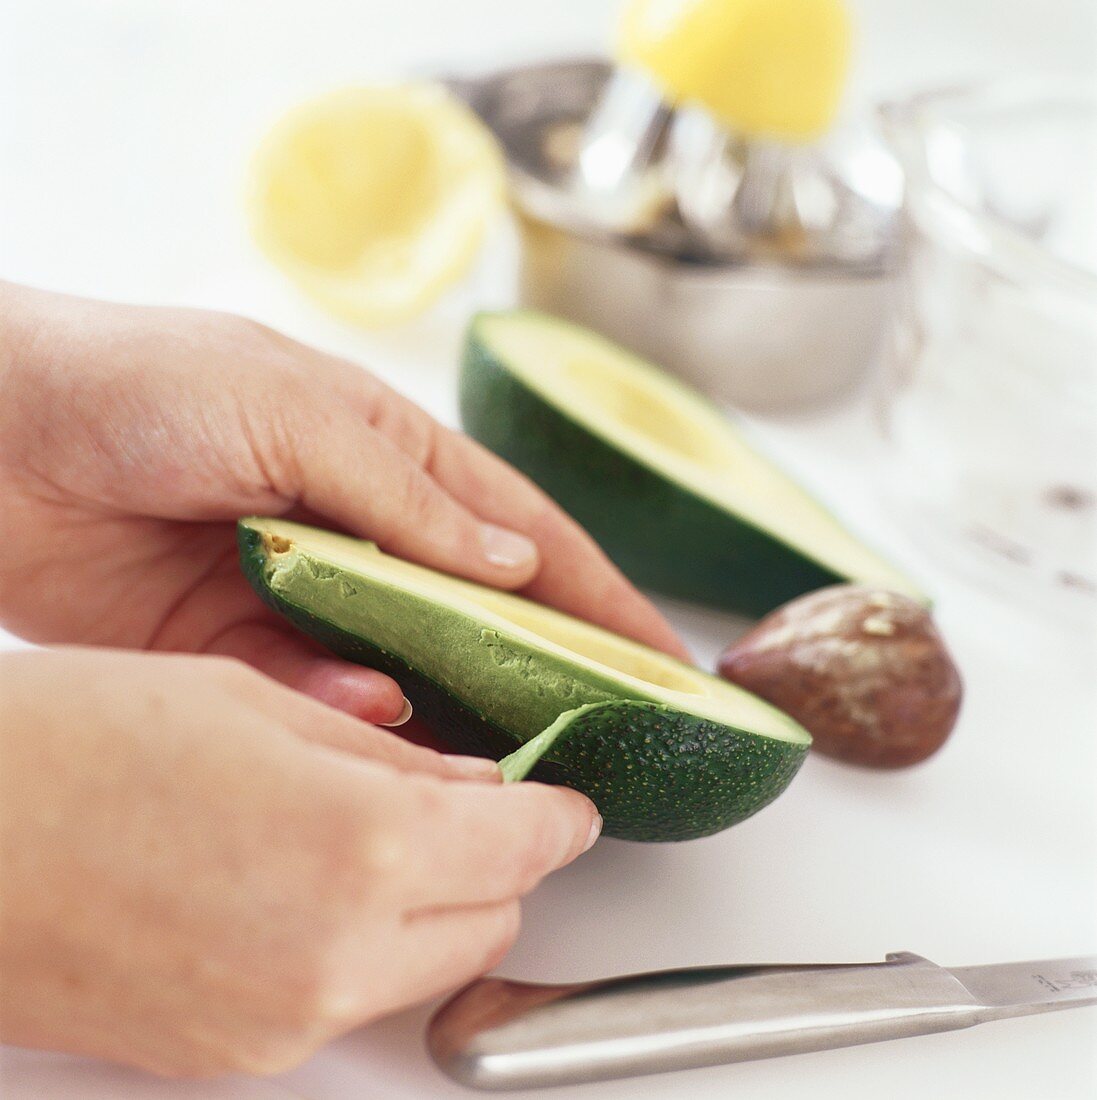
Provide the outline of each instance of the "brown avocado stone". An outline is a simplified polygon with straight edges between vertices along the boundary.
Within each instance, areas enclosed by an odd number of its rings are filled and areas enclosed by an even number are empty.
[[[777,706],[811,732],[816,750],[836,759],[877,768],[901,768],[924,760],[942,745],[955,725],[963,694],[961,677],[926,606],[909,597],[870,586],[836,585],[799,597],[768,615],[721,655],[718,670],[722,676]]]

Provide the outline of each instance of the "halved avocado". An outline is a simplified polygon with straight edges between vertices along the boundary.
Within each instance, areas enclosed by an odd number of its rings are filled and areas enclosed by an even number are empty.
[[[382,553],[373,544],[278,519],[248,518],[238,524],[243,571],[264,601],[343,658],[380,669],[396,679],[417,711],[460,750],[500,758],[522,749],[506,766],[510,778],[521,777],[536,762],[535,776],[580,789],[599,805],[608,835],[640,840],[682,840],[714,833],[755,813],[783,791],[802,764],[811,737],[789,717],[745,691],[637,643],[524,599],[415,566]]]
[[[478,314],[467,333],[460,385],[460,415],[466,431],[529,476],[579,521],[634,582],[659,592],[751,615],[762,615],[794,597],[829,584],[853,580],[923,598],[912,581],[869,548],[750,443],[717,408],[652,365],[588,330],[533,311]]]

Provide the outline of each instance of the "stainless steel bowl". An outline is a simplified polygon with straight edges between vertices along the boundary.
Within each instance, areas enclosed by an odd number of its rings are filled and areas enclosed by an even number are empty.
[[[450,82],[496,133],[506,151],[523,242],[519,293],[524,303],[584,323],[672,370],[717,400],[755,409],[776,408],[827,400],[849,389],[874,361],[886,329],[894,282],[896,193],[875,201],[862,187],[855,170],[896,170],[878,149],[857,163],[861,151],[847,146],[834,162],[851,209],[853,232],[828,252],[817,247],[725,257],[687,235],[672,216],[627,233],[598,221],[570,188],[583,128],[613,68],[603,61],[580,60],[541,63],[477,79]]]

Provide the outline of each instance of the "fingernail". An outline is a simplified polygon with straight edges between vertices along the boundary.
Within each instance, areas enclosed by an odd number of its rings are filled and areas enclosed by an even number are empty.
[[[536,558],[537,550],[533,541],[521,534],[490,524],[481,524],[480,529],[481,545],[486,558],[491,564],[506,567],[516,567],[526,565]]]
[[[601,833],[603,825],[603,820],[600,814],[596,813],[595,814],[591,824],[590,831],[584,846],[581,852],[586,852],[594,845]]]
[[[390,728],[397,727],[403,725],[412,717],[413,709],[409,700],[405,697],[403,701],[403,706],[397,718],[388,722],[380,722],[375,724]]]
[[[442,754],[451,770],[456,776],[479,781],[490,780],[501,781],[502,777],[499,767],[495,761],[478,757],[473,757],[458,755]]]

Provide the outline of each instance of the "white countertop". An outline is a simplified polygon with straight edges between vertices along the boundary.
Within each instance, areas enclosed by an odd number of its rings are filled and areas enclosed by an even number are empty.
[[[533,980],[568,981],[644,969],[720,963],[875,960],[892,950],[912,950],[947,966],[1097,951],[1097,727],[1092,634],[1042,621],[965,582],[891,527],[873,477],[878,448],[862,408],[764,425],[771,444],[857,526],[892,548],[937,597],[939,620],[967,679],[965,710],[953,739],[929,764],[893,775],[863,772],[812,757],[787,794],[757,817],[724,834],[684,845],[646,846],[608,840],[542,886],[526,903],[523,936],[499,972]],[[540,54],[594,51],[612,5],[583,0],[519,6],[495,0],[401,0],[182,2],[178,0],[12,0],[0,53],[0,276],[103,297],[209,305],[240,310],[370,366],[447,421],[454,421],[453,368],[461,318],[472,300],[502,301],[508,293],[507,239],[497,242],[474,281],[413,330],[371,337],[343,328],[306,306],[256,257],[243,231],[238,199],[242,161],[264,123],[296,98],[334,83],[431,65],[470,67]],[[1074,1100],[1097,1092],[1097,1012],[1083,1009],[895,1043],[557,1091],[554,1096],[608,1100],[675,1097],[962,1098]],[[862,0],[862,62],[854,80],[853,102],[920,83],[1020,68],[1047,69],[1093,65],[1093,7],[1084,0],[1048,0],[1038,8],[1002,0]],[[422,1050],[426,1008],[398,1016],[333,1044],[297,1071],[274,1079],[175,1084],[97,1064],[40,1053],[0,1049],[0,1090],[6,1100],[345,1100],[469,1096],[436,1073]],[[710,664],[736,627],[719,614],[664,603],[703,663]]]

